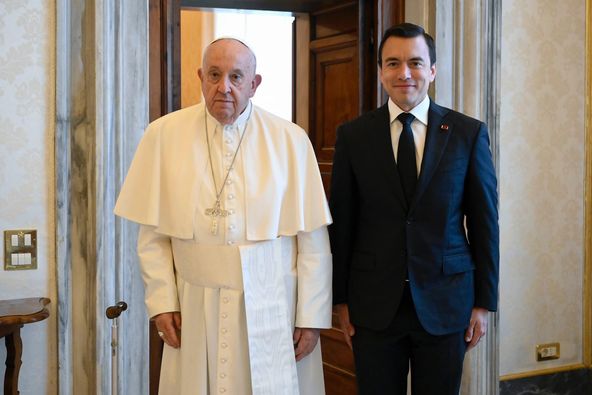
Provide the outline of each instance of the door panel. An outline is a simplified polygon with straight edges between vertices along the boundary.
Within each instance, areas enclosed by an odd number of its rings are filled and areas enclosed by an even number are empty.
[[[357,8],[357,2],[351,2],[330,8],[321,12],[317,12],[315,17],[316,21],[314,25],[314,32],[313,37],[320,39],[350,32],[354,34],[357,30],[357,12],[355,11]]]
[[[316,129],[324,132],[316,134],[321,138],[316,140],[319,150],[319,160],[329,160],[332,158],[326,154],[327,150],[332,150],[335,144],[335,132],[338,125],[350,119],[352,114],[357,113],[357,107],[358,85],[356,80],[357,74],[357,53],[354,41],[350,47],[339,49],[326,49],[315,56],[316,80],[316,85],[317,121]]]
[[[353,118],[358,112],[358,63],[357,40],[350,35],[340,35],[340,40],[328,46],[311,45],[313,66],[315,71],[315,92],[313,112],[315,121],[315,127],[311,132],[311,136],[321,171],[326,192],[330,184],[331,167],[336,137],[336,130],[337,126]]]

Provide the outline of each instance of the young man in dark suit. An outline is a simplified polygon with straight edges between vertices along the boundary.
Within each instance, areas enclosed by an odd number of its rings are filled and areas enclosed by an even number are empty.
[[[346,341],[353,348],[360,395],[405,394],[409,367],[413,394],[424,395],[458,394],[465,352],[476,345],[486,332],[489,311],[496,311],[498,296],[499,237],[497,202],[497,183],[490,150],[487,129],[484,123],[436,104],[426,94],[436,75],[436,58],[434,40],[419,26],[405,23],[392,27],[385,32],[379,48],[378,61],[381,82],[389,97],[388,103],[377,109],[339,127],[334,159],[330,204],[334,222],[330,229],[331,243],[334,260],[333,288],[334,300]]]

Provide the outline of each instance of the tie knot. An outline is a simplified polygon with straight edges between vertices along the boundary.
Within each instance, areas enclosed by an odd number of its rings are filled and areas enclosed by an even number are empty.
[[[415,119],[414,114],[402,112],[404,113],[400,113],[397,118],[404,126],[410,126],[414,119]]]

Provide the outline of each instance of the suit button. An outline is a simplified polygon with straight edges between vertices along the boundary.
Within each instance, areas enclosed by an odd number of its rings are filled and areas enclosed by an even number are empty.
[[[406,223],[407,225],[411,225],[412,223],[412,221],[411,220],[407,220]]]

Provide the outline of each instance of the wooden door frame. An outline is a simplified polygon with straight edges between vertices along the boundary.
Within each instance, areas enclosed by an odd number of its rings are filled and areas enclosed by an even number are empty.
[[[167,113],[180,108],[181,95],[180,76],[180,15],[178,11],[182,8],[229,8],[278,11],[300,13],[310,13],[315,7],[334,4],[341,6],[342,2],[338,0],[297,1],[289,0],[149,0],[149,77],[150,117],[151,121]],[[386,97],[378,80],[372,81],[373,71],[365,69],[364,60],[370,56],[376,59],[376,44],[386,29],[395,23],[404,21],[404,0],[358,0],[360,18],[366,17],[368,13],[373,12],[374,24],[379,32],[374,32],[374,27],[362,24],[362,18],[358,22],[366,28],[360,30],[358,39],[362,42],[371,42],[371,47],[361,45],[359,54],[360,70],[364,70],[364,79],[360,80],[360,112],[365,112],[383,103]],[[369,89],[376,94],[369,95],[366,93]]]
[[[181,99],[180,84],[181,67],[180,56],[180,16],[181,0],[149,0],[149,108],[150,122],[161,116],[180,108]]]

